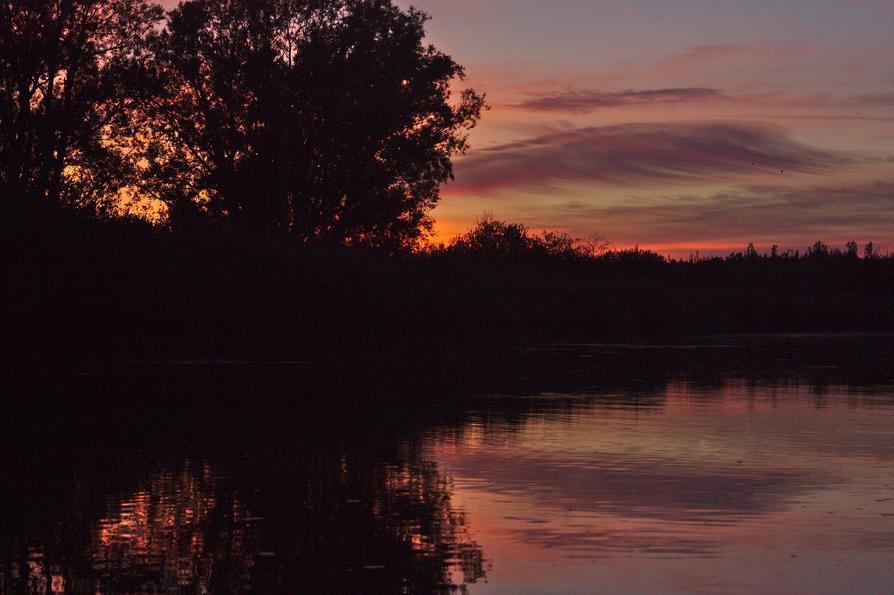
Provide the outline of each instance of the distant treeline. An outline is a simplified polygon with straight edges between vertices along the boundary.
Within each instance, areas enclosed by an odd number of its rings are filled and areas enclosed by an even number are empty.
[[[653,251],[639,249],[613,250],[609,241],[598,236],[587,239],[575,238],[567,233],[558,231],[547,231],[539,234],[533,233],[523,223],[510,223],[499,220],[488,214],[480,218],[474,228],[454,238],[446,245],[430,245],[423,247],[422,251],[434,254],[441,253],[452,253],[493,257],[510,257],[526,259],[544,257],[571,260],[601,260],[626,259],[633,255],[640,259],[665,261],[664,257]],[[815,261],[833,258],[863,259],[874,260],[882,257],[872,240],[861,247],[856,241],[848,241],[843,249],[829,246],[821,241],[817,241],[803,252],[799,249],[780,249],[779,245],[774,245],[761,255],[752,242],[741,252],[732,252],[726,257],[704,257],[695,252],[691,253],[687,261],[691,263],[718,260],[751,260],[762,258],[795,260],[804,259]],[[668,264],[676,261],[671,258],[666,258]]]
[[[220,227],[181,236],[136,220],[95,221],[58,218],[37,228],[3,236],[3,308],[6,359],[180,357],[217,355],[282,356],[406,350],[421,358],[543,341],[677,340],[688,335],[729,333],[894,331],[894,259],[853,245],[844,250],[830,250],[820,243],[804,252],[759,253],[751,249],[723,258],[669,260],[645,249],[613,250],[600,241],[580,243],[561,233],[533,235],[520,225],[487,219],[446,246],[406,252],[333,244],[304,245],[278,237],[250,235],[240,228]]]

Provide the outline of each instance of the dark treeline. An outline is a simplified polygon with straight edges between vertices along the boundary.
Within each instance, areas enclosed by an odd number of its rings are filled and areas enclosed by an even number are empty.
[[[475,90],[454,91],[463,77],[463,67],[425,41],[425,13],[395,7],[390,0],[188,0],[167,14],[146,0],[14,0],[0,3],[0,198],[2,202],[2,311],[7,359],[26,360],[65,356],[106,357],[308,353],[317,350],[405,348],[422,356],[449,348],[542,340],[667,339],[690,334],[795,331],[874,331],[894,329],[893,260],[853,243],[838,251],[819,243],[806,251],[759,254],[752,248],[725,258],[670,261],[644,250],[611,250],[603,241],[580,242],[560,232],[533,235],[525,227],[488,218],[446,246],[422,248],[441,186],[452,177],[452,158],[468,149],[467,135],[487,105]]]
[[[45,228],[46,233],[19,238],[14,251],[30,257],[6,261],[3,308],[9,339],[4,345],[11,358],[101,357],[266,356],[326,354],[351,358],[355,353],[406,350],[421,359],[492,346],[547,341],[673,340],[699,334],[794,332],[873,332],[894,330],[894,258],[815,247],[799,255],[792,252],[762,255],[751,250],[723,258],[669,260],[646,250],[609,250],[599,243],[580,244],[559,233],[536,237],[520,226],[488,220],[447,246],[398,254],[378,249],[309,245],[230,232],[182,237],[138,221],[88,222],[77,220]]]

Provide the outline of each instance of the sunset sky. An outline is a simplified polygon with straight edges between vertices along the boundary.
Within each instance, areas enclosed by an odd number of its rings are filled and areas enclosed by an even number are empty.
[[[473,150],[456,164],[456,181],[444,189],[442,205],[435,211],[438,238],[445,239],[466,229],[484,212],[536,229],[561,229],[581,238],[600,234],[618,247],[638,245],[670,254],[728,252],[753,242],[762,250],[774,243],[798,249],[820,238],[830,244],[873,240],[884,250],[894,249],[894,4],[891,0],[631,0],[623,2],[584,0],[419,0],[413,4],[430,13],[429,40],[467,67],[467,84],[487,93],[492,109],[472,135]]]
[[[560,228],[578,236],[603,235],[621,247],[638,244],[669,252],[742,248],[751,240],[761,247],[775,243],[796,247],[821,239],[831,243],[871,240],[894,249],[894,2],[889,0],[809,1],[634,0],[620,3],[589,0],[420,0],[416,5],[431,13],[430,39],[467,67],[469,84],[486,91],[493,107],[473,136],[473,151],[457,165],[456,182],[446,189],[442,205],[436,212],[439,234],[448,236],[469,226],[482,212],[527,223],[531,228]]]

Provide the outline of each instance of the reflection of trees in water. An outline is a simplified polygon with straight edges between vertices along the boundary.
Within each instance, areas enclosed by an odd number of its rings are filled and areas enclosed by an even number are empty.
[[[250,576],[252,562],[250,549],[252,528],[248,521],[249,513],[238,495],[224,493],[219,489],[208,465],[203,465],[199,470],[188,464],[177,474],[162,472],[152,474],[143,487],[131,494],[110,499],[108,513],[95,522],[93,540],[89,554],[98,585],[103,590],[145,590],[150,588],[169,591],[185,588],[204,593],[219,587],[233,588],[240,585],[240,578]]]
[[[208,465],[197,467],[187,462],[177,474],[165,471],[150,473],[135,490],[107,496],[97,518],[89,512],[89,501],[101,498],[101,494],[90,494],[90,485],[72,485],[72,501],[66,503],[67,515],[59,521],[60,531],[46,544],[26,534],[27,552],[20,559],[8,560],[8,571],[0,573],[1,592],[148,592],[214,592],[245,589],[252,565],[252,527],[247,521],[249,513],[238,495],[221,491]]]
[[[508,393],[537,394],[544,392],[598,396],[601,400],[618,397],[618,404],[637,406],[636,399],[645,397],[660,406],[669,385],[676,392],[685,392],[700,400],[715,400],[723,397],[730,388],[738,389],[744,384],[744,389],[756,394],[782,388],[804,388],[804,398],[812,398],[814,406],[823,407],[829,393],[839,393],[845,389],[853,395],[855,405],[873,406],[874,400],[872,387],[886,387],[894,383],[894,342],[890,336],[832,335],[803,336],[795,335],[770,336],[727,336],[694,338],[692,345],[561,345],[527,350],[508,361],[504,368],[518,375],[514,387],[510,382]]]
[[[391,467],[386,470],[386,489],[377,505],[382,507],[380,517],[394,519],[391,531],[401,542],[411,545],[420,562],[420,569],[431,568],[417,577],[416,587],[441,587],[457,583],[465,584],[474,583],[485,576],[483,552],[478,544],[470,539],[464,513],[454,510],[450,502],[451,489],[448,480],[439,474],[434,463],[426,462],[412,473],[407,469]],[[415,514],[400,514],[415,509]],[[437,578],[436,584],[431,582],[430,578]]]
[[[244,483],[214,475],[211,465],[184,464],[179,472],[152,472],[135,488],[106,498],[104,511],[90,519],[75,504],[61,526],[80,525],[90,536],[78,545],[72,544],[64,560],[58,551],[31,542],[27,552],[0,571],[0,584],[5,592],[34,591],[115,592],[226,592],[241,591],[280,592],[298,589],[302,592],[466,592],[466,585],[485,577],[483,551],[469,536],[465,515],[452,507],[449,481],[438,473],[436,466],[409,449],[397,463],[362,455],[314,456],[280,469],[282,476],[267,483]],[[264,516],[254,516],[257,505]]]
[[[406,443],[402,448],[385,458],[352,446],[349,453],[337,456],[330,450],[315,458],[301,459],[288,470],[294,474],[289,486],[279,485],[273,499],[282,499],[282,489],[301,489],[279,504],[273,504],[283,522],[262,526],[264,547],[274,551],[282,562],[254,585],[269,591],[278,584],[301,585],[304,592],[327,593],[416,593],[466,591],[466,585],[485,577],[484,555],[480,546],[471,539],[465,514],[452,506],[450,481],[440,474],[435,464],[423,458],[417,446]]]

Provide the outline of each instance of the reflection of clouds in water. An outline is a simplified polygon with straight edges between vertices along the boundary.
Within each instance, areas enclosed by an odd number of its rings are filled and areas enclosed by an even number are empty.
[[[486,490],[489,494],[511,496],[521,494],[535,502],[537,509],[589,511],[633,517],[646,517],[685,522],[734,522],[754,514],[784,508],[787,499],[823,485],[830,479],[826,476],[781,470],[702,468],[687,462],[636,461],[612,455],[594,454],[595,460],[588,465],[565,463],[519,452],[496,455],[489,453],[473,454],[461,452],[445,458],[450,471],[460,477],[487,478]]]
[[[514,529],[516,537],[527,544],[541,548],[562,550],[571,559],[608,559],[620,553],[636,553],[648,556],[700,558],[710,558],[716,554],[717,544],[707,540],[696,530],[686,537],[679,529],[663,532],[653,526],[640,528],[599,529],[597,523],[594,528],[577,528],[577,529],[529,527]]]
[[[529,557],[555,550],[564,558],[610,558],[627,554],[648,557],[721,557],[728,548],[761,543],[775,527],[787,527],[793,539],[810,536],[812,547],[890,553],[894,538],[874,528],[882,517],[873,502],[892,460],[892,391],[880,386],[871,390],[822,382],[816,371],[836,368],[814,365],[807,376],[791,371],[781,382],[771,378],[744,378],[728,372],[707,378],[694,375],[668,379],[662,392],[652,394],[643,408],[642,395],[625,402],[622,391],[590,391],[589,396],[553,394],[522,398],[527,412],[522,421],[481,413],[461,432],[431,434],[432,455],[455,480],[458,494],[477,519],[485,512],[500,519],[484,544],[510,534]],[[486,401],[492,405],[504,401],[491,395]]]

